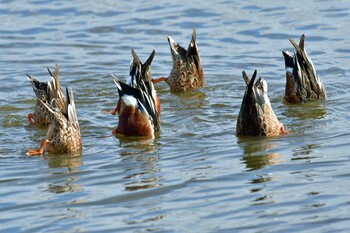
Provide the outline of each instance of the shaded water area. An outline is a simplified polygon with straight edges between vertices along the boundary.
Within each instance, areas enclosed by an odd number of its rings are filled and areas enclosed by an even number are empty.
[[[281,1],[179,1],[175,3],[151,0],[140,4],[133,1],[17,1],[5,0],[0,3],[1,26],[0,31],[0,130],[1,134],[0,155],[0,230],[6,232],[284,232],[346,232],[350,227],[350,151],[349,77],[350,43],[349,29],[350,5],[347,1],[289,1],[287,5]],[[197,29],[197,41],[207,84],[205,88],[183,94],[172,94],[165,82],[156,86],[162,107],[161,132],[154,140],[129,141],[108,136],[117,124],[117,117],[101,113],[102,110],[112,110],[117,103],[118,93],[109,74],[116,74],[123,80],[127,79],[131,57],[130,49],[134,48],[143,62],[154,48],[156,52],[152,67],[154,77],[167,76],[173,66],[165,33],[187,48],[193,27]],[[33,112],[35,101],[34,94],[25,74],[30,74],[43,81],[50,80],[45,67],[54,68],[55,63],[59,63],[61,85],[73,87],[83,143],[82,155],[46,155],[42,158],[25,156],[26,149],[38,146],[46,134],[46,129],[28,125],[27,114]],[[268,83],[270,99],[275,113],[291,134],[282,137],[262,138],[237,138],[235,134],[236,121],[245,88],[241,73],[244,69],[250,76],[255,68]],[[328,92],[328,99],[300,105],[287,105],[283,103],[285,72],[281,50],[293,50],[288,38],[298,41],[303,32],[306,36],[305,46]]]

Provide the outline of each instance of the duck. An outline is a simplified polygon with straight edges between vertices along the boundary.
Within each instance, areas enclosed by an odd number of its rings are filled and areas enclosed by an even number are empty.
[[[58,75],[59,71],[58,65],[56,64],[54,73],[52,73],[48,67],[47,69],[51,77],[50,81],[46,83],[45,82],[41,82],[27,74],[26,73],[27,77],[31,84],[37,100],[36,101],[34,113],[30,113],[27,118],[31,124],[35,124],[45,126],[49,125],[49,111],[43,103],[50,105],[55,98],[56,107],[63,109],[65,105],[65,100],[60,84]]]
[[[133,57],[133,58],[130,63],[130,66],[129,77],[126,82],[129,86],[133,86],[134,87],[138,86],[135,79],[135,73],[138,66],[139,66],[140,64],[142,73],[141,73],[140,77],[145,83],[149,83],[152,82],[152,73],[151,64],[155,55],[155,50],[153,50],[149,57],[146,61],[145,63],[142,63],[135,51],[134,49],[131,49],[131,53]],[[153,98],[158,112],[160,115],[160,103],[159,98],[155,90],[153,85],[152,84],[153,88],[151,92]],[[120,101],[119,99],[118,103],[113,111],[102,111],[105,113],[114,115],[118,112],[119,104],[120,106]]]
[[[282,135],[287,133],[282,123],[279,122],[272,108],[269,98],[267,94],[267,81],[260,77],[255,83],[255,81],[257,74],[257,70],[255,70],[250,80],[245,71],[241,73],[246,84],[246,88],[237,120],[236,133],[237,136],[275,136]]]
[[[153,80],[154,85],[159,82],[164,81],[169,85],[171,92],[186,92],[197,88],[201,88],[205,86],[205,80],[200,57],[196,41],[196,30],[193,28],[192,37],[187,50],[180,46],[174,39],[167,35],[166,36],[169,44],[172,57],[173,64],[172,69],[168,77],[161,77]]]
[[[114,111],[118,114],[118,119],[119,119],[117,127],[112,132],[112,134],[119,135],[126,137],[137,137],[154,138],[156,134],[160,129],[160,102],[153,84],[152,79],[151,63],[155,54],[154,49],[147,61],[143,65],[134,50],[132,50],[133,59],[130,68],[130,76],[126,83],[122,82],[120,79],[113,75],[112,78],[117,88],[119,96],[118,103]]]
[[[46,147],[48,152],[53,153],[77,153],[82,151],[82,144],[80,128],[76,111],[73,92],[72,88],[66,87],[66,94],[67,98],[65,102],[65,106],[63,110],[57,107],[57,103],[51,104],[45,102],[39,99],[43,105],[48,109],[50,121],[48,131],[45,139],[41,143],[40,149],[31,149],[27,150],[26,155],[28,156],[32,156],[36,155],[43,156],[45,148]],[[52,99],[52,103],[61,101],[55,98]]]
[[[294,104],[308,102],[306,101],[321,99],[325,99],[327,95],[325,88],[317,73],[313,63],[311,59],[308,55],[305,49],[305,36],[306,35],[302,34],[298,46],[293,39],[289,39],[291,43],[295,49],[294,53],[287,51],[282,51],[285,63],[286,75],[286,82],[284,100],[288,103]]]

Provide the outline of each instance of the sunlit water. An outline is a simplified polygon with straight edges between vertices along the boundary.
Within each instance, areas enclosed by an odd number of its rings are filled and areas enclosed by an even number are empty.
[[[0,130],[1,134],[0,155],[0,229],[7,232],[207,232],[346,232],[350,227],[350,144],[349,64],[350,56],[349,28],[350,4],[346,1],[289,1],[287,5],[282,1],[176,1],[148,1],[141,3],[130,1],[0,1],[1,26],[0,31]],[[205,88],[184,94],[172,94],[164,82],[157,87],[162,109],[160,134],[155,140],[133,141],[122,141],[114,137],[108,137],[117,123],[116,117],[101,113],[102,110],[113,110],[117,101],[117,91],[110,77],[111,72],[126,80],[131,58],[130,48],[134,48],[143,62],[154,48],[157,52],[152,64],[154,77],[169,75],[172,63],[165,34],[170,35],[186,48],[193,28],[197,28],[197,39],[207,84]],[[46,134],[46,129],[28,125],[27,114],[33,112],[35,102],[34,94],[25,74],[30,74],[43,81],[50,80],[45,67],[54,68],[55,63],[59,63],[61,85],[73,87],[83,140],[82,156],[50,155],[29,158],[24,155],[27,148],[37,147]],[[243,69],[251,76],[255,68],[268,82],[270,99],[277,116],[290,132],[287,136],[270,138],[239,138],[235,136],[236,121],[245,87],[241,74]],[[328,92],[328,100],[299,105],[285,105],[282,101],[285,81],[284,66],[281,50],[293,48],[288,39],[292,38],[298,42],[302,32],[306,35],[305,45]]]

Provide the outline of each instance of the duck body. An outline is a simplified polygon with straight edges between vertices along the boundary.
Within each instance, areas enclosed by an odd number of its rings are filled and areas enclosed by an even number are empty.
[[[288,103],[303,103],[311,100],[322,99],[326,98],[326,92],[325,88],[318,75],[311,59],[306,52],[304,45],[305,37],[306,36],[302,35],[298,46],[291,38],[290,41],[295,48],[295,52],[293,53],[286,51],[282,51],[285,63],[286,73],[286,84],[284,100]]]
[[[66,88],[67,101],[65,101],[66,105],[62,110],[57,107],[57,103],[53,103],[60,100],[52,99],[53,104],[52,105],[42,102],[43,105],[48,109],[49,113],[49,122],[50,120],[48,131],[45,139],[43,140],[39,149],[32,149],[28,150],[26,154],[29,156],[36,155],[43,155],[46,146],[48,152],[53,153],[71,153],[80,152],[82,149],[82,145],[80,129],[75,106],[73,92],[71,88]]]
[[[115,111],[118,112],[118,125],[113,133],[120,134],[127,137],[141,137],[154,138],[156,132],[160,131],[160,103],[152,82],[152,74],[150,66],[155,53],[154,50],[146,62],[143,65],[133,49],[132,51],[133,57],[130,68],[130,77],[126,83],[121,82],[117,77],[113,76],[113,80],[117,87],[119,96],[118,104]]]
[[[282,124],[278,120],[271,106],[267,93],[267,82],[260,77],[255,83],[257,73],[256,69],[250,81],[248,77],[243,70],[243,77],[245,81],[247,86],[243,99],[241,107],[237,120],[236,132],[237,136],[275,136],[286,133]]]
[[[196,31],[193,29],[192,38],[187,50],[182,47],[173,39],[169,36],[167,36],[173,61],[173,65],[170,73],[167,78],[163,77],[153,80],[154,84],[160,81],[164,81],[169,85],[171,92],[184,92],[203,87],[205,86],[204,72],[203,71],[200,57],[196,41]]]
[[[48,139],[47,150],[52,153],[71,153],[78,152],[82,150],[82,144],[81,137],[80,128],[76,112],[73,93],[72,89],[67,89],[67,104],[65,110],[63,111],[57,108],[54,108],[48,105],[46,106],[49,110],[51,114],[51,120],[46,138]]]
[[[58,76],[59,69],[57,63],[53,75],[48,67],[48,71],[51,76],[51,80],[47,83],[41,82],[27,74],[27,78],[31,83],[35,94],[37,99],[34,112],[33,114],[28,114],[28,119],[30,123],[39,125],[43,125],[45,126],[49,124],[49,111],[44,104],[51,105],[52,100],[55,99],[55,103],[57,108],[63,109],[65,105],[65,101],[63,93],[60,84]]]

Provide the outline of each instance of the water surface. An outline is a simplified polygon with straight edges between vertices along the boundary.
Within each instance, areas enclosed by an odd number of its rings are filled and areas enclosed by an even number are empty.
[[[268,0],[259,2],[239,1],[176,1],[148,1],[141,4],[133,1],[77,1],[71,2],[39,0],[17,1],[7,0],[0,3],[1,28],[0,33],[0,129],[2,142],[0,146],[0,212],[0,229],[5,232],[240,232],[346,232],[350,227],[349,199],[350,161],[349,69],[350,49],[348,23],[350,7],[347,1],[294,1],[287,3]],[[161,134],[154,140],[132,141],[103,136],[109,135],[118,122],[116,117],[103,114],[100,110],[111,110],[116,106],[118,93],[110,77],[111,72],[123,79],[127,78],[131,56],[130,49],[134,48],[142,60],[146,60],[152,50],[157,50],[152,66],[154,77],[169,75],[172,63],[165,33],[187,48],[193,27],[197,29],[197,39],[207,84],[206,88],[183,94],[172,94],[164,82],[156,87],[162,106]],[[34,94],[25,74],[30,74],[43,81],[50,80],[45,67],[52,68],[59,63],[61,85],[73,87],[82,132],[83,151],[81,156],[61,155],[29,158],[24,155],[26,149],[38,146],[46,134],[46,129],[28,125],[27,114],[33,111],[35,102]],[[235,133],[236,121],[245,87],[241,74],[244,69],[250,76],[255,68],[268,82],[270,100],[279,119],[291,133],[287,136],[270,138],[236,138]],[[287,105],[282,102],[285,81],[284,66],[281,50],[293,48],[287,39],[292,38],[297,41],[303,33],[307,36],[305,45],[328,92],[328,100],[299,105]]]

